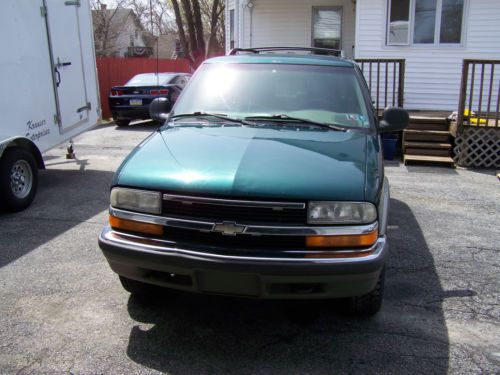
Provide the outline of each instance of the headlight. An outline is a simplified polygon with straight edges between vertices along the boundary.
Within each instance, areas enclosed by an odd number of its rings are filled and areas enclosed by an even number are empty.
[[[124,209],[146,213],[157,214],[161,214],[161,193],[159,192],[146,191],[123,188],[113,188],[111,191],[110,198],[111,206],[117,208]]]
[[[373,204],[366,202],[340,202],[318,201],[309,202],[308,213],[308,224],[366,224],[374,222],[377,218],[377,213],[376,208]]]

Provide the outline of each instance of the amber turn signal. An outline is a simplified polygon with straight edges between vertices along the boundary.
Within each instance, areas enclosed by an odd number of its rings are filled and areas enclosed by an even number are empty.
[[[376,241],[378,237],[378,230],[373,230],[375,231],[358,235],[343,235],[321,236],[310,236],[306,237],[306,246],[314,248],[343,248],[364,247],[373,245]]]
[[[114,229],[119,229],[134,232],[148,234],[156,235],[160,236],[163,235],[163,227],[162,225],[146,223],[125,219],[120,218],[110,215],[109,220],[110,226]]]

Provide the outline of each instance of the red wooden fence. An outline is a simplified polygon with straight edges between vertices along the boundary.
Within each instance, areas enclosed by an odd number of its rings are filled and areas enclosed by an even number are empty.
[[[102,110],[102,118],[108,118],[112,116],[108,105],[108,97],[111,87],[124,84],[133,76],[140,73],[157,72],[157,68],[159,72],[185,72],[190,73],[191,69],[189,61],[184,59],[171,60],[163,59],[158,60],[149,58],[126,58],[104,57],[97,57],[96,62],[98,75],[101,106]]]

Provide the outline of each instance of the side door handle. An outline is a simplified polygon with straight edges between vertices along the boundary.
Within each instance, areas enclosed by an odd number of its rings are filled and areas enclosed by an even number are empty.
[[[61,78],[59,70],[58,71],[57,67],[54,67],[55,79],[56,83],[56,87],[60,87],[59,86],[61,82]]]
[[[92,103],[88,102],[87,103],[85,106],[78,108],[76,112],[79,113],[85,111],[85,110],[90,111],[91,109],[91,104]]]

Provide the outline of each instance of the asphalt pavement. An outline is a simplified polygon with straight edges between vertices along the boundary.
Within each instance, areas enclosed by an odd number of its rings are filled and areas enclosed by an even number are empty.
[[[500,183],[493,170],[471,170],[429,166],[405,166],[396,161],[387,162],[386,169],[391,185],[391,213],[388,234],[391,252],[388,262],[385,300],[382,310],[373,318],[362,320],[348,317],[339,301],[291,302],[265,301],[174,293],[159,297],[155,303],[146,304],[124,292],[97,245],[97,237],[107,219],[109,186],[114,172],[128,152],[158,127],[154,123],[146,122],[125,128],[105,124],[74,139],[77,160],[65,160],[65,145],[45,153],[47,169],[40,173],[39,190],[32,207],[20,213],[0,215],[0,374],[282,374],[376,374],[443,374],[500,373]]]

